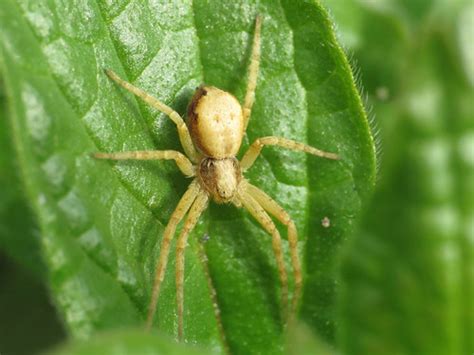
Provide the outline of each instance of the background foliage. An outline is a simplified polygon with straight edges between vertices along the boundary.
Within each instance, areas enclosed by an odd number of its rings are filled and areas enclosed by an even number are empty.
[[[361,78],[380,127],[383,155],[380,180],[371,206],[368,210],[343,266],[344,290],[341,294],[341,347],[354,353],[401,354],[466,354],[473,351],[474,222],[474,136],[473,55],[474,7],[471,1],[381,1],[374,5],[358,2],[327,1],[332,9],[343,39],[361,69]]]
[[[305,344],[305,348],[331,352],[324,341],[342,353],[453,354],[473,353],[473,313],[473,239],[474,121],[473,96],[474,74],[472,38],[474,9],[468,1],[386,0],[374,2],[328,0],[323,3],[331,11],[341,41],[353,59],[354,67],[360,69],[360,81],[379,125],[383,155],[377,191],[360,224],[360,228],[344,246],[338,296],[316,289],[323,282],[318,276],[308,289],[301,316],[311,327],[300,329],[291,344]],[[0,201],[0,245],[7,258],[2,264],[2,309],[10,310],[7,321],[2,317],[1,353],[28,353],[58,341],[64,334],[46,298],[11,297],[13,290],[30,294],[39,292],[17,285],[23,281],[39,288],[46,276],[38,254],[38,232],[18,180],[18,164],[12,158],[11,136],[2,118],[0,134],[1,184],[10,188],[3,189]],[[153,50],[153,40],[149,43],[137,33],[123,33],[122,27],[144,19],[136,17],[140,10],[129,3],[130,17],[123,18],[124,25],[111,20],[126,7],[118,1],[115,7],[101,9],[118,43],[147,43],[137,48],[118,47],[119,55],[128,60],[124,66],[132,78],[141,73],[138,64],[146,62]],[[206,81],[242,93],[242,88],[232,86],[244,71],[245,63],[222,64],[222,58],[213,58],[210,50],[202,50],[212,57],[201,59],[216,68],[205,72]],[[123,341],[123,349],[150,343],[155,347],[170,346],[166,339],[146,339],[132,331],[127,335],[99,335],[88,350],[80,343],[76,348],[78,353],[99,352]],[[134,182],[134,174],[152,175],[156,168],[115,167],[131,185],[156,186],[180,194],[185,183],[169,186],[169,179],[180,181],[175,169],[160,168],[165,179],[158,181],[151,178]],[[257,176],[273,170],[277,180],[286,182],[304,158],[288,155],[297,162],[284,171],[274,170],[289,156],[270,150],[253,177],[270,191],[275,187]],[[156,118],[145,107],[131,108],[130,116],[139,111],[146,119],[154,141],[140,140],[145,145],[161,147],[175,146],[171,125],[153,127]],[[80,66],[73,69],[84,82],[58,82],[65,89],[62,93],[78,112],[93,98],[75,93],[71,88],[81,88],[81,93],[94,92],[87,84],[87,72]],[[23,321],[18,310],[26,309],[46,311],[41,317],[44,342],[31,342],[32,349],[23,349],[18,346],[26,335],[38,330],[27,327],[30,321]],[[72,69],[59,65],[71,59],[60,55],[84,57],[88,55],[87,46],[77,52],[68,52],[57,42],[47,52],[58,67],[55,75],[61,80]],[[334,244],[327,249],[309,245],[307,250],[317,250],[318,260],[307,257],[309,270],[333,270]],[[239,221],[243,216],[228,209],[223,212],[211,209],[210,218],[224,221],[218,228],[233,228],[232,220]],[[321,228],[317,221],[308,224],[284,196],[280,196],[306,231]],[[225,50],[238,49],[244,58],[247,39],[246,35],[236,43],[225,42]],[[147,201],[157,218],[160,206],[176,204],[176,196],[163,201]],[[137,135],[143,127],[128,128],[116,125],[100,133],[127,131]],[[91,257],[106,263],[112,256],[98,254],[91,244],[87,244]],[[124,226],[123,235],[141,234],[144,227],[135,224],[135,229]],[[332,172],[327,164],[317,161],[310,171]],[[215,243],[206,247],[209,253],[219,254],[224,246]],[[107,90],[120,102],[129,99],[109,86]],[[245,223],[253,235],[264,236],[253,223]],[[122,121],[128,108],[116,108],[117,122]],[[78,327],[69,318],[67,328],[78,336]],[[204,282],[198,276],[194,286],[198,296]],[[19,2],[14,11],[29,9],[29,2]],[[75,317],[92,304],[86,302],[77,307]],[[17,338],[12,336],[11,323],[22,329]],[[185,107],[185,89],[175,104]],[[144,84],[169,86],[171,79]],[[204,41],[200,45],[209,48],[218,48],[219,44]],[[58,113],[74,115],[56,102]],[[317,200],[339,201],[322,193]],[[137,147],[118,144],[109,148],[131,149]],[[13,264],[29,276],[19,278]],[[104,328],[118,319],[109,319],[97,327]],[[104,165],[99,175],[109,174],[110,166]],[[53,293],[63,310],[53,279]],[[277,330],[266,334],[267,340],[279,335]],[[289,16],[299,22],[302,10]],[[38,29],[40,36],[54,37],[54,33],[41,33],[44,27]],[[265,132],[268,126],[255,127],[255,133]],[[209,230],[205,223],[197,232],[202,234]],[[329,283],[338,274],[335,270],[329,273]],[[0,13],[6,11],[9,1],[0,6]],[[312,302],[307,299],[308,295],[321,295]],[[59,277],[66,277],[70,271],[62,269]],[[52,192],[61,197],[61,185]],[[19,32],[25,29],[24,22],[17,24]],[[120,143],[124,138],[105,136]],[[274,275],[269,277],[273,284],[278,284]],[[283,29],[275,28],[276,39]],[[308,63],[318,58],[301,58]],[[327,319],[336,326],[324,326]],[[188,253],[191,264],[198,262]],[[156,196],[145,191],[142,196]],[[245,339],[245,332],[235,339]],[[85,3],[79,1],[72,10]],[[173,296],[167,305],[173,307]],[[255,349],[265,344],[264,338]],[[156,225],[150,233],[157,234]],[[279,127],[284,133],[289,127]],[[79,31],[79,37],[88,33]]]

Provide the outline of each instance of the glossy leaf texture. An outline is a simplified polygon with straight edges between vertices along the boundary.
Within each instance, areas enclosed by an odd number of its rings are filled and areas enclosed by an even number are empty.
[[[275,135],[293,139],[342,155],[340,161],[329,161],[275,148],[267,148],[246,177],[273,197],[292,215],[300,233],[300,252],[304,259],[305,281],[300,316],[325,342],[334,343],[336,283],[338,258],[361,208],[372,190],[375,178],[375,156],[372,135],[346,59],[337,43],[325,10],[312,1],[196,1],[118,1],[114,2],[5,0],[0,8],[3,73],[9,100],[13,133],[28,195],[40,222],[42,248],[48,265],[52,294],[73,336],[84,339],[99,330],[143,324],[164,227],[189,182],[171,162],[108,162],[91,159],[89,152],[155,149],[181,149],[173,122],[114,85],[102,72],[107,67],[183,113],[194,89],[203,82],[230,91],[242,100],[245,94],[246,72],[256,13],[263,15],[261,70],[253,113],[241,152],[257,137]],[[186,256],[185,289],[185,340],[220,350],[227,347],[236,353],[283,351],[282,324],[279,314],[279,284],[270,238],[244,210],[212,204],[191,236]],[[155,326],[167,334],[176,334],[176,317],[173,252],[160,297]],[[217,294],[220,322],[215,317],[207,280],[207,269]],[[330,227],[323,226],[322,219],[330,219]]]
[[[474,89],[472,77],[472,61],[467,59],[466,53],[472,50],[472,41],[465,40],[472,32],[473,5],[465,1],[384,1],[375,5],[352,1],[327,1],[341,29],[343,40],[360,66],[362,79],[382,130],[383,154],[380,183],[371,206],[365,216],[360,230],[349,250],[343,268],[341,307],[341,348],[348,353],[407,354],[468,354],[474,351],[473,335],[474,318],[473,301],[474,260],[473,256],[474,156]]]

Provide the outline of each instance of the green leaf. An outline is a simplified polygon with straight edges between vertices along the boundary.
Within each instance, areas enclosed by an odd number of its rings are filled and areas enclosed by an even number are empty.
[[[459,30],[465,30],[465,15],[473,5],[460,6],[462,2],[432,2],[425,13],[416,12],[410,16],[424,19],[416,23],[409,23],[400,15],[408,2],[394,1],[394,9],[387,11],[359,5],[354,0],[351,5],[358,8],[358,16],[367,28],[375,24],[371,31],[358,31],[352,23],[336,16],[342,28],[353,28],[352,36],[358,39],[354,55],[361,66],[363,80],[383,131],[384,159],[379,187],[344,263],[341,298],[341,349],[348,353],[407,354],[468,354],[474,351],[473,335],[474,330],[473,293],[473,241],[474,171],[474,126],[473,87],[462,57],[473,45],[464,41],[458,42]],[[426,2],[413,1],[413,8],[421,9]],[[386,95],[380,97],[380,87],[386,88]]]
[[[58,306],[74,336],[84,338],[98,330],[143,324],[163,229],[189,182],[171,162],[132,162],[110,163],[89,158],[90,152],[154,149],[180,149],[176,129],[171,121],[115,86],[102,72],[108,67],[183,113],[196,86],[203,82],[228,90],[242,100],[245,93],[246,69],[256,13],[263,15],[262,63],[254,109],[241,153],[259,136],[275,135],[295,139],[341,155],[341,162],[329,161],[268,147],[246,177],[274,197],[290,214],[298,227],[301,253],[304,258],[304,293],[300,315],[329,344],[334,341],[337,258],[374,183],[375,163],[373,140],[348,64],[337,43],[325,11],[313,1],[259,1],[198,1],[175,4],[159,1],[135,2],[46,2],[6,0],[0,8],[3,69],[11,106],[13,127],[29,197],[40,219],[43,247],[50,273],[50,284]],[[246,212],[230,206],[212,204],[191,236],[186,258],[185,289],[185,340],[216,348],[229,347],[234,353],[265,352],[279,353],[283,346],[281,320],[279,316],[279,283],[270,239]],[[160,297],[156,326],[165,333],[176,334],[174,259],[172,254]],[[216,320],[205,273],[207,267],[216,293],[221,323]],[[210,239],[204,246],[209,265],[202,264],[198,241],[207,234]],[[326,216],[331,222],[329,229],[320,223]]]
[[[126,330],[119,330],[99,333],[86,341],[71,341],[49,352],[49,354],[56,355],[101,355],[105,354],[110,355],[134,354],[167,355],[200,355],[209,354],[208,350],[201,349],[198,347],[187,346],[183,344],[178,344],[173,340],[162,335],[150,334],[145,333],[141,330],[131,329]]]
[[[20,178],[19,167],[16,163],[9,123],[7,119],[6,101],[0,79],[0,186],[4,187],[0,195],[0,250],[6,253],[17,262],[25,267],[34,274],[39,277],[44,277],[44,268],[40,253],[40,247],[39,236],[32,212],[30,207],[26,201]]]

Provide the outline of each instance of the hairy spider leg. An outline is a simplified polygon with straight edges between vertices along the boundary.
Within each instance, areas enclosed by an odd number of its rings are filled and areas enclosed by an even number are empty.
[[[288,278],[283,255],[282,244],[281,237],[275,225],[269,216],[256,200],[248,193],[245,187],[244,183],[238,193],[238,200],[272,237],[272,245],[278,268],[281,286],[281,293],[282,315],[285,323],[286,323],[288,312]]]
[[[137,151],[123,152],[103,153],[101,152],[97,153],[93,153],[92,156],[97,159],[120,160],[175,160],[178,167],[182,172],[186,176],[190,177],[195,175],[195,168],[187,157],[181,153],[177,151],[169,150],[164,150],[162,151]]]
[[[255,31],[253,40],[251,57],[248,72],[247,84],[246,93],[242,110],[243,108],[244,133],[246,130],[251,113],[251,110],[255,100],[255,92],[256,88],[260,62],[261,52],[261,28],[262,20],[260,15],[257,15],[255,23]]]
[[[130,83],[120,78],[116,73],[111,70],[106,69],[105,72],[109,78],[125,89],[137,96],[154,108],[167,115],[176,125],[178,129],[178,132],[183,149],[192,162],[197,163],[201,156],[195,148],[191,138],[189,130],[181,116],[178,113],[168,106],[139,88],[136,87]]]
[[[176,208],[172,214],[164,232],[159,256],[155,271],[155,277],[152,290],[152,293],[149,305],[146,324],[146,329],[150,330],[152,325],[160,291],[160,287],[164,277],[169,255],[171,241],[175,233],[177,226],[191,207],[191,206],[196,199],[202,192],[202,191],[196,178],[190,185],[178,204]]]
[[[266,145],[271,145],[278,146],[292,150],[299,151],[311,154],[317,156],[329,159],[338,160],[340,159],[337,154],[325,152],[305,144],[285,138],[273,136],[269,136],[256,139],[249,148],[241,160],[241,167],[242,171],[248,170],[253,164],[261,152],[262,148]]]
[[[287,212],[273,199],[263,191],[255,186],[247,182],[246,187],[248,192],[263,208],[267,212],[278,220],[287,227],[289,246],[295,282],[295,288],[292,300],[292,306],[291,315],[293,316],[296,314],[297,308],[301,294],[302,282],[302,274],[297,245],[298,239],[296,226]]]
[[[193,180],[188,189],[180,200],[167,225],[164,232],[160,253],[155,272],[155,278],[152,290],[152,294],[149,306],[146,324],[146,329],[150,329],[152,325],[160,290],[161,283],[163,280],[167,264],[171,241],[174,235],[177,226],[184,217],[186,213],[190,210],[188,217],[178,242],[178,252],[177,281],[178,289],[177,293],[178,297],[178,328],[182,337],[182,305],[183,301],[182,290],[182,281],[180,286],[178,281],[178,269],[184,270],[184,256],[182,256],[182,266],[179,266],[180,252],[179,245],[186,245],[186,236],[192,229],[196,223],[198,218],[207,205],[208,198],[207,194],[202,191],[197,180]],[[195,176],[195,170],[188,158],[181,153],[176,151],[133,151],[131,152],[101,153],[94,153],[93,157],[98,159],[121,160],[147,160],[170,159],[175,160],[178,166],[185,176]],[[182,279],[182,274],[179,278]]]
[[[208,195],[204,192],[201,192],[196,198],[189,212],[186,220],[177,242],[176,253],[176,291],[177,299],[178,321],[178,338],[181,342],[183,338],[183,326],[184,304],[184,278],[185,256],[185,250],[189,233],[193,230],[202,212],[207,208],[209,199]]]

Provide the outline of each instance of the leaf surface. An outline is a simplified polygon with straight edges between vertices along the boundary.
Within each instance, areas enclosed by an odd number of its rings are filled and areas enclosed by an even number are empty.
[[[0,8],[3,70],[11,107],[13,130],[30,200],[38,214],[42,232],[42,244],[50,273],[50,282],[56,302],[74,336],[84,339],[97,330],[142,324],[147,307],[163,229],[189,182],[171,162],[128,162],[112,163],[90,159],[90,152],[180,148],[175,127],[170,120],[112,84],[102,72],[107,67],[184,114],[193,90],[203,82],[230,91],[241,101],[245,94],[246,72],[256,13],[263,15],[262,63],[253,113],[241,152],[257,137],[275,135],[293,139],[342,155],[341,162],[329,161],[275,148],[266,148],[246,178],[267,192],[289,212],[297,225],[305,270],[304,293],[300,315],[325,341],[334,342],[335,303],[338,254],[374,184],[375,164],[373,140],[347,61],[338,45],[325,11],[316,3],[304,1],[261,1],[258,6],[252,1],[201,1],[173,3],[159,1],[105,2],[81,1],[47,2],[6,0]],[[280,352],[283,346],[281,320],[279,314],[279,283],[270,239],[246,212],[230,206],[212,204],[191,236],[186,256],[185,289],[185,340],[219,349],[228,347],[235,353]],[[172,254],[160,297],[156,326],[168,334],[176,334],[174,258]],[[206,267],[217,293],[220,322],[216,320],[206,278]],[[210,236],[204,248],[209,265],[202,264],[199,252],[202,236]],[[323,218],[330,219],[330,228],[322,227]]]
[[[43,277],[45,269],[41,258],[40,251],[39,235],[31,209],[26,200],[20,179],[20,169],[15,159],[15,153],[8,120],[7,119],[6,99],[2,88],[0,79],[0,184],[3,188],[0,197],[0,250],[6,253],[17,262],[39,277]]]

